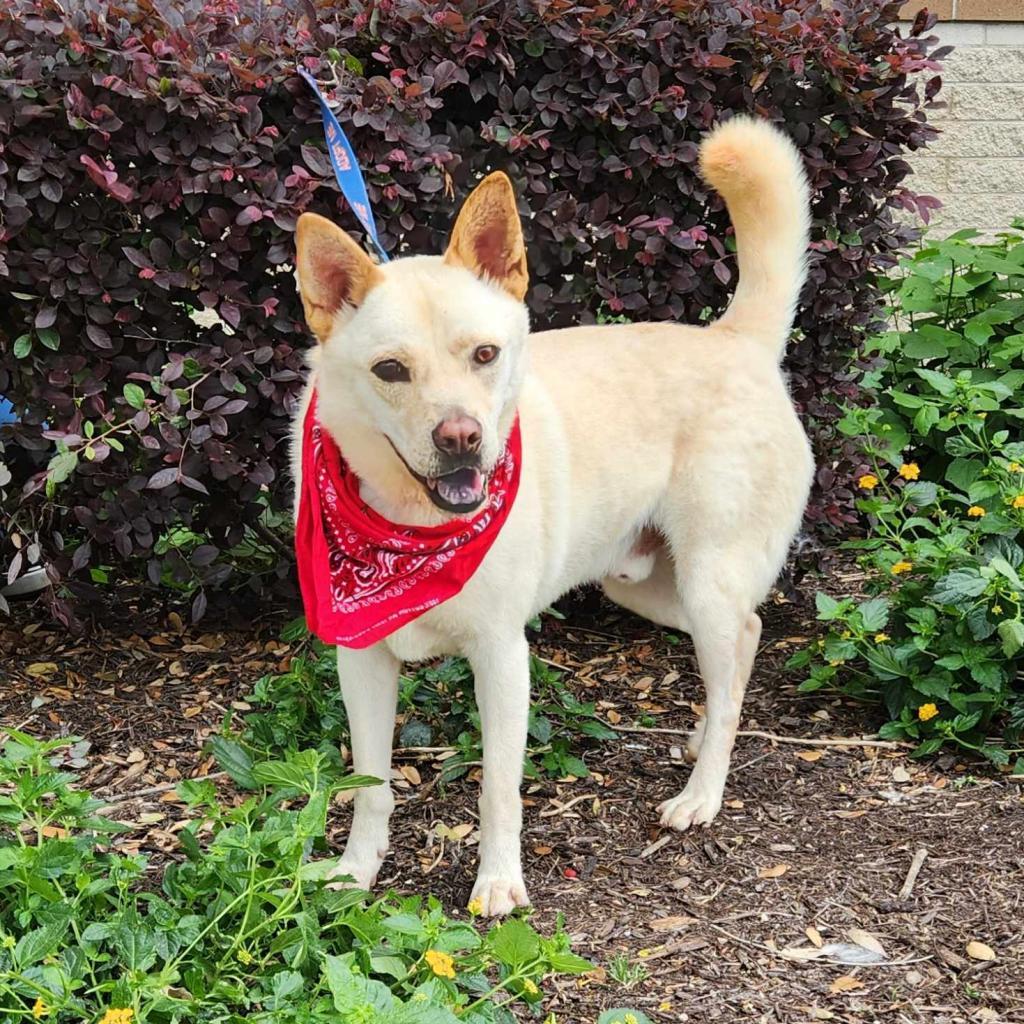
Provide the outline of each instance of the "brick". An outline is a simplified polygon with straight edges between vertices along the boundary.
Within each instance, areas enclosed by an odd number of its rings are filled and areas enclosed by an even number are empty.
[[[958,121],[1019,121],[1024,110],[1024,84],[954,84],[949,89],[946,99],[951,102],[951,117]]]
[[[1015,157],[1024,156],[1024,123],[985,121],[945,121],[942,126],[942,133],[921,153],[934,157],[984,158],[989,157]]]
[[[985,41],[986,27],[983,23],[963,23],[955,21],[940,21],[930,33],[937,36],[942,44],[958,46],[983,45]]]
[[[985,42],[989,45],[1012,45],[1017,46],[1024,45],[1024,22],[1020,23],[989,23],[985,25]]]
[[[939,18],[944,20],[952,18],[953,12],[953,0],[910,0],[900,10],[900,19],[912,20],[921,8],[927,7],[933,13],[937,14]]]
[[[1019,193],[992,193],[981,195],[967,195],[951,192],[936,197],[942,200],[944,205],[933,220],[947,233],[969,227],[984,231],[996,231],[1010,228],[1013,219],[1021,215],[1024,199]]]
[[[948,83],[1024,83],[1024,46],[973,46],[955,49],[943,63],[943,80]]]
[[[1018,193],[1020,212],[1024,215],[1024,158],[1012,159],[1000,159],[955,159],[948,161],[947,176],[949,190],[964,195],[984,193]]]
[[[958,20],[969,21],[1024,22],[1024,7],[1019,0],[958,0],[956,13]]]
[[[911,190],[930,195],[934,195],[940,192],[948,191],[951,187],[948,177],[948,160],[927,156],[913,156],[909,157],[908,161],[913,169],[913,174],[904,180],[903,184]]]

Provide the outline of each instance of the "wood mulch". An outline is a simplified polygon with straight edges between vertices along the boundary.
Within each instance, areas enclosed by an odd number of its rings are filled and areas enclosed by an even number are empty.
[[[637,1006],[655,1021],[878,1022],[942,1024],[1024,1022],[1024,798],[1020,782],[947,756],[917,764],[899,747],[779,743],[754,735],[738,740],[724,811],[711,828],[680,835],[659,829],[654,807],[683,787],[689,771],[681,756],[686,737],[668,732],[632,731],[586,750],[592,778],[527,784],[524,840],[525,872],[540,928],[551,928],[561,912],[578,952],[600,965],[589,977],[554,982],[546,1008],[567,1024],[590,1024],[607,1007]],[[292,650],[278,640],[279,618],[235,628],[188,628],[176,617],[139,606],[122,611],[87,637],[72,637],[23,605],[0,625],[0,727],[84,737],[72,756],[84,784],[115,805],[110,815],[135,826],[119,842],[122,849],[147,852],[155,863],[177,855],[177,835],[187,810],[171,788],[177,779],[217,772],[203,745],[227,715],[244,713],[252,683],[262,673],[285,669]],[[592,599],[568,605],[566,621],[547,620],[534,652],[568,670],[571,687],[621,728],[645,714],[664,730],[691,728],[702,695],[690,644]],[[379,883],[406,893],[435,892],[451,909],[465,905],[475,869],[476,786],[471,776],[441,789],[434,784],[440,764],[435,753],[399,752],[395,774],[400,800],[393,822],[393,850]],[[875,713],[829,696],[801,696],[784,660],[814,629],[805,600],[768,607],[763,645],[745,707],[743,730],[808,740],[865,736],[878,725]],[[334,812],[332,842],[341,847],[350,813],[344,804]],[[232,787],[218,778],[226,799]]]

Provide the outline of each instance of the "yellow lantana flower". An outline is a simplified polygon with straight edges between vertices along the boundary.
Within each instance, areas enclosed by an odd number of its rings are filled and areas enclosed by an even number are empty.
[[[1024,472],[1024,467],[1019,462],[1013,461],[1008,464],[1008,470],[1013,473],[1019,473]]]
[[[456,977],[454,962],[453,958],[448,954],[442,951],[430,949],[425,952],[424,958],[436,976],[452,979]]]
[[[896,575],[906,573],[911,571],[913,567],[912,563],[908,561],[898,561],[891,566],[890,571],[891,574]]]
[[[889,635],[883,632],[879,632],[874,637],[874,643],[879,644],[884,643],[890,639]]]
[[[920,475],[920,469],[917,463],[912,462],[902,464],[899,469],[899,475],[908,481],[917,480]]]
[[[986,510],[982,507],[977,505],[973,505],[967,509],[967,515],[971,517],[980,518],[986,516]]]
[[[1012,502],[1012,508],[1020,508],[1024,507],[1024,494],[1020,494],[1015,496]]]
[[[472,899],[467,906],[469,913],[474,916],[480,916],[483,912],[483,905],[481,897],[477,897]]]
[[[863,474],[857,481],[859,488],[866,490],[870,490],[877,486],[879,482],[878,477],[873,474]]]
[[[918,719],[925,722],[939,715],[939,710],[934,703],[926,703],[918,708]]]
[[[523,988],[526,993],[530,995],[537,995],[539,992],[538,986],[530,979],[524,979]]]
[[[32,1008],[32,1015],[34,1019],[40,1019],[48,1015],[49,1011],[49,1007],[47,1005],[41,998],[37,998]]]
[[[131,1024],[134,1017],[134,1010],[131,1008],[111,1008],[106,1011],[98,1024]]]

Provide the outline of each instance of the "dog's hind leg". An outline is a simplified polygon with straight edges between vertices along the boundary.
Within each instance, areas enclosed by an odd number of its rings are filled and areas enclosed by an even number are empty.
[[[746,688],[761,632],[761,622],[756,613],[740,611],[736,604],[713,586],[687,602],[687,615],[706,692],[705,716],[691,742],[691,753],[696,755],[696,764],[683,792],[659,806],[662,824],[682,831],[694,824],[709,824],[720,809]]]
[[[368,889],[372,887],[388,849],[390,816],[394,806],[394,797],[390,785],[392,745],[397,704],[397,691],[400,663],[382,642],[362,650],[338,648],[338,670],[343,700],[350,728],[354,772],[382,779],[382,784],[358,789],[355,794],[353,819],[345,851],[330,877],[351,876],[356,887]]]

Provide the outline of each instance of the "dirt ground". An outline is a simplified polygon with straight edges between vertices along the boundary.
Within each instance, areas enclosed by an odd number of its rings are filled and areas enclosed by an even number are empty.
[[[778,603],[767,609],[763,646],[746,703],[742,728],[796,740],[785,743],[758,736],[740,737],[723,812],[712,828],[680,835],[659,830],[654,807],[682,787],[689,771],[680,750],[702,695],[690,644],[593,600],[570,606],[566,621],[547,620],[535,652],[568,671],[572,688],[621,728],[645,714],[657,725],[587,749],[592,778],[527,785],[524,839],[525,874],[542,928],[563,913],[577,951],[601,965],[590,977],[560,981],[545,1008],[565,1024],[591,1024],[604,1008],[635,1005],[656,1021],[861,1022],[1024,1022],[1024,793],[1020,783],[944,756],[920,765],[890,746],[814,744],[812,740],[869,735],[878,724],[872,712],[830,697],[800,695],[783,665],[793,646],[814,631],[803,604]],[[137,826],[121,843],[160,856],[173,856],[184,809],[169,786],[178,778],[217,771],[203,744],[232,708],[245,711],[244,698],[257,676],[282,667],[291,651],[275,639],[281,621],[270,619],[239,629],[185,628],[174,615],[130,609],[87,639],[71,637],[22,607],[0,626],[0,728],[16,726],[38,735],[74,734],[90,741],[80,752],[83,782],[117,805],[113,816]],[[402,892],[434,892],[454,908],[468,899],[475,862],[475,823],[476,786],[471,776],[437,789],[438,754],[400,752],[396,759],[399,805],[393,820],[393,851],[379,881]],[[332,839],[340,849],[347,828],[348,808],[339,807]],[[441,838],[440,823],[462,838]]]

